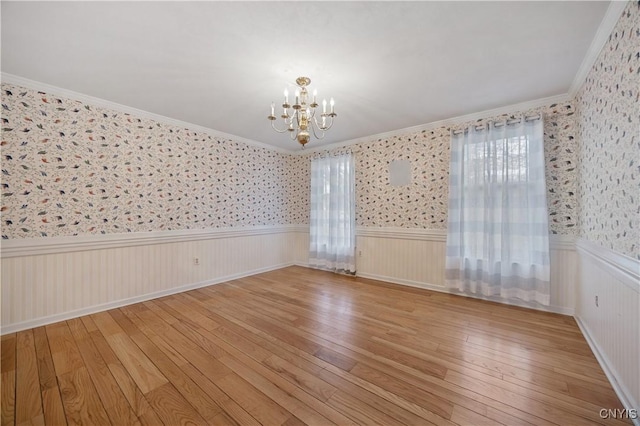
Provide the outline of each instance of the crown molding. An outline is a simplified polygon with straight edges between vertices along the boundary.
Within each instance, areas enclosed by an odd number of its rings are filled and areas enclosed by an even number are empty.
[[[7,73],[1,72],[1,83],[12,84],[35,90],[44,92],[89,104],[95,106],[109,109],[141,118],[150,119],[161,123],[191,130],[197,132],[205,133],[213,137],[230,140],[290,155],[290,151],[257,141],[226,133],[192,123],[186,122],[128,106],[77,92]]]
[[[341,142],[326,145],[302,151],[289,152],[294,155],[306,155],[310,153],[327,151],[335,149],[349,146],[364,142],[370,142],[374,140],[382,139],[401,136],[434,129],[436,128],[452,126],[504,114],[510,114],[519,111],[524,112],[536,108],[569,101],[573,98],[567,93],[533,100],[482,111],[419,125],[366,136]]]
[[[620,1],[615,0],[610,2],[609,6],[602,20],[577,73],[576,74],[568,92],[571,98],[574,98],[586,79],[588,75],[615,27],[628,3],[626,0]]]

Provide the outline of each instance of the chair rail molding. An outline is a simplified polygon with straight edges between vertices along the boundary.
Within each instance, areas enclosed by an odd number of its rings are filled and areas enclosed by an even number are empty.
[[[605,270],[640,295],[640,261],[599,245],[583,238],[579,238],[576,242],[576,249],[582,255],[586,255],[591,260],[597,263],[599,267]]]
[[[388,227],[370,227],[358,226],[356,230],[356,235],[362,237],[385,238],[412,240],[440,242],[446,243],[447,231],[438,229],[410,228]],[[550,234],[549,237],[550,248],[556,250],[575,250],[576,237],[571,235]]]
[[[111,248],[116,248],[180,242],[261,235],[294,232],[299,232],[299,225],[268,225],[264,226],[216,228],[125,233],[33,238],[27,239],[5,239],[0,242],[0,254],[2,259],[16,257],[63,253]]]

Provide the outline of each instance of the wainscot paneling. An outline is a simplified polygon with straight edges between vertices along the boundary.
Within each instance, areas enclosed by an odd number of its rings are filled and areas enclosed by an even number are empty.
[[[417,229],[360,227],[357,232],[357,274],[363,277],[446,292],[444,275],[445,261],[446,231]],[[551,305],[547,307],[539,305],[520,304],[523,306],[565,314],[573,316],[575,303],[576,259],[573,237],[553,235],[550,237],[551,253]]]
[[[577,290],[576,311],[577,322],[622,402],[626,408],[640,410],[640,261],[613,251],[584,239],[579,239],[576,244],[578,257],[578,271],[579,285]],[[636,424],[640,425],[640,419],[635,419]]]
[[[309,263],[309,225],[297,225],[292,228],[295,233],[294,237],[293,256],[293,261],[295,265],[301,266],[308,267]]]
[[[297,234],[292,226],[262,226],[257,227],[176,231],[73,237],[55,237],[25,240],[7,240],[2,242],[2,314],[2,334],[12,332],[195,288],[294,264],[294,251]]]

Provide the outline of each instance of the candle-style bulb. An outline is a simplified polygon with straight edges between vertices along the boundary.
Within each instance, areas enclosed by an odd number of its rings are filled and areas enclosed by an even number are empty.
[[[288,91],[285,87],[284,91],[285,103],[288,104]]]
[[[326,113],[326,107],[327,103],[326,99],[323,99],[322,106],[323,104],[323,113]]]
[[[330,99],[331,113],[335,112],[334,111],[334,106],[335,102],[333,98]]]

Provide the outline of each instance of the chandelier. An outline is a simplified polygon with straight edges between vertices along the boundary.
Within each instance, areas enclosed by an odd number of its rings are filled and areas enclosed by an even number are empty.
[[[268,117],[274,130],[280,133],[289,132],[292,140],[297,140],[303,147],[310,141],[310,132],[318,139],[322,139],[326,131],[332,127],[333,123],[333,118],[337,115],[334,111],[334,101],[332,97],[329,103],[330,108],[328,112],[326,99],[322,101],[322,112],[319,118],[316,116],[317,100],[317,89],[313,93],[313,97],[310,101],[307,88],[311,81],[308,77],[300,77],[296,79],[296,83],[299,87],[295,92],[295,103],[290,106],[288,90],[284,89],[284,102],[282,105],[283,111],[281,117],[283,120],[285,128],[281,130],[276,127],[275,104],[271,103],[271,113]]]

